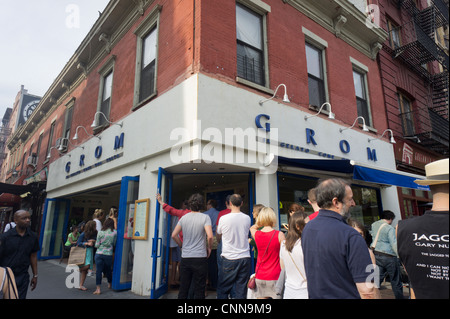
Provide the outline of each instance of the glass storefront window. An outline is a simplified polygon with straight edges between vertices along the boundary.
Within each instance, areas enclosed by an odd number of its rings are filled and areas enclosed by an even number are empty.
[[[407,188],[403,188],[402,186],[401,191],[402,189],[402,194],[407,195],[412,195],[412,189]]]
[[[377,189],[358,186],[352,184],[353,198],[355,202],[355,206],[350,209],[350,216],[364,224],[366,227],[370,227],[371,224],[379,219],[380,213],[380,209],[378,191]]]
[[[309,190],[317,185],[317,178],[299,176],[279,173],[278,178],[278,183],[280,222],[282,224],[288,222],[288,212],[289,206],[293,203],[298,203],[305,208],[305,212],[309,215],[313,213],[313,209],[307,200],[307,195]],[[355,203],[355,207],[352,207],[350,211],[350,216],[364,224],[366,228],[369,228],[371,224],[379,219],[381,206],[380,203],[380,198],[378,189],[374,188],[364,187],[356,185],[352,185],[353,196]]]
[[[288,214],[289,206],[294,203],[298,203],[305,208],[305,212],[309,215],[313,213],[313,209],[307,200],[308,191],[316,186],[318,180],[314,178],[303,177],[284,174],[278,174],[278,185],[279,201],[280,223],[283,224],[288,224]]]

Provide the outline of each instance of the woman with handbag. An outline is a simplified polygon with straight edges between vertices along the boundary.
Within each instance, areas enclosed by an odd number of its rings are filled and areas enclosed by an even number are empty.
[[[0,267],[0,299],[18,299],[18,293],[14,275],[12,271],[9,267]]]
[[[86,253],[85,262],[83,265],[79,266],[81,274],[80,279],[80,285],[79,289],[85,291],[88,289],[84,285],[85,280],[89,269],[93,270],[94,260],[94,247],[97,235],[96,222],[91,220],[86,223],[84,227],[84,231],[79,237],[77,242],[77,246],[80,246],[86,248]]]
[[[280,251],[280,244],[285,238],[283,233],[274,229],[273,228],[277,222],[277,218],[272,208],[268,207],[265,207],[260,210],[256,223],[249,229],[256,243],[258,254],[255,275],[256,283],[255,296],[259,299],[278,299],[281,297],[276,294],[275,286],[279,277],[281,271],[279,255]]]
[[[286,236],[286,240],[282,242],[280,252],[281,267],[285,270],[285,286],[283,299],[308,299],[307,283],[303,259],[303,253],[301,243],[301,235],[306,223],[305,222],[308,215],[303,212],[296,212],[289,218],[289,230]]]

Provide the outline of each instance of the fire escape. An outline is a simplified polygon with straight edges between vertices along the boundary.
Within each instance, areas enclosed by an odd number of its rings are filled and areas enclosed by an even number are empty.
[[[445,49],[436,39],[436,33],[439,28],[447,31],[448,37],[449,9],[448,0],[432,0],[431,5],[420,11],[413,0],[397,0],[398,7],[406,11],[412,19],[402,27],[402,44],[391,52],[393,57],[400,60],[422,77],[429,88],[428,101],[427,105],[417,107],[413,112],[415,120],[415,136],[404,136],[408,138],[414,138],[423,146],[444,155],[449,155],[449,84],[448,71],[449,67],[448,40]]]

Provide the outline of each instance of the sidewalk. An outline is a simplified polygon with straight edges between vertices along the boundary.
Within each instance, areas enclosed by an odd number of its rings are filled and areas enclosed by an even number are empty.
[[[70,275],[70,271],[66,273],[67,259],[60,263],[58,259],[54,260],[38,261],[38,272],[39,274],[37,287],[34,291],[28,290],[27,299],[117,299],[135,299],[148,300],[150,296],[140,296],[135,294],[130,290],[120,291],[116,291],[107,288],[107,282],[104,277],[101,288],[103,292],[99,295],[92,295],[96,288],[95,279],[95,275],[86,277],[85,286],[88,290],[84,291],[74,288],[66,288],[66,278]],[[384,282],[381,287],[380,292],[383,299],[395,299],[389,282]],[[160,299],[177,299],[178,290],[170,290]],[[207,291],[206,299],[216,299],[216,291]],[[409,298],[409,289],[405,286],[403,290],[405,298]]]
[[[34,291],[29,290],[27,294],[27,299],[110,299],[149,299],[149,296],[140,296],[133,293],[129,290],[123,291],[116,291],[107,288],[107,283],[106,278],[103,278],[101,289],[102,293],[99,295],[92,294],[96,290],[95,275],[86,277],[85,286],[88,290],[84,291],[74,288],[66,288],[66,279],[70,274],[70,272],[65,273],[67,264],[63,261],[60,265],[58,258],[54,260],[38,261],[38,274],[39,274],[37,286]]]

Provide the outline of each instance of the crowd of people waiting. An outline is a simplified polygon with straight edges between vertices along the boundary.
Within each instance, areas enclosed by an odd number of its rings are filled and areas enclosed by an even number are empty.
[[[395,296],[398,300],[404,297],[399,279],[399,259],[409,277],[411,298],[449,299],[448,269],[449,265],[449,160],[445,159],[425,165],[426,179],[414,181],[419,184],[429,186],[433,199],[432,208],[422,216],[400,221],[395,229],[391,225],[396,214],[385,210],[380,220],[373,223],[371,233],[373,239],[369,249],[364,238],[364,226],[350,218],[350,208],[355,205],[350,184],[343,179],[335,178],[318,181],[318,186],[309,192],[308,201],[314,208],[314,213],[307,217],[302,206],[294,203],[290,208],[288,225],[282,225],[287,231],[286,235],[277,229],[277,216],[272,208],[256,204],[253,209],[254,224],[249,216],[241,211],[243,200],[239,194],[230,195],[226,201],[227,209],[219,212],[215,209],[216,203],[210,199],[207,204],[208,210],[204,212],[204,197],[199,194],[192,194],[185,208],[176,209],[163,202],[161,196],[157,193],[157,199],[164,211],[174,216],[175,226],[171,236],[175,245],[171,248],[172,266],[179,264],[180,282],[178,299],[204,299],[208,274],[210,284],[217,292],[217,299],[237,298],[310,299],[373,299],[381,297],[377,288],[388,273]],[[37,235],[30,230],[31,214],[25,210],[17,210],[14,215],[14,223],[7,232],[0,235],[0,298],[26,298],[29,284],[33,290],[38,283],[37,254],[39,247]],[[80,265],[81,275],[80,290],[87,290],[83,284],[88,273],[96,262],[96,289],[93,294],[100,294],[102,274],[106,277],[110,288],[112,280],[112,262],[117,233],[117,208],[112,208],[109,217],[102,223],[105,216],[102,210],[95,211],[93,220],[73,228],[65,246],[82,246],[86,248],[85,264]],[[255,271],[252,276],[251,253],[256,259]],[[33,273],[31,280],[28,271],[30,265]]]
[[[164,211],[175,217],[175,227],[172,234],[173,243],[171,247],[172,265],[172,287],[177,287],[174,273],[179,262],[180,289],[178,299],[191,298],[204,299],[207,283],[216,290],[218,299],[236,298],[281,299],[379,299],[380,295],[378,288],[388,274],[395,298],[404,299],[401,278],[401,270],[403,266],[409,278],[411,298],[448,298],[448,279],[436,280],[430,284],[430,275],[418,272],[410,256],[436,256],[418,250],[419,245],[412,243],[410,238],[420,230],[439,233],[441,239],[447,240],[447,254],[441,254],[444,258],[423,261],[429,263],[438,263],[443,270],[448,269],[448,162],[447,158],[446,179],[432,180],[430,163],[427,172],[427,179],[415,182],[430,186],[434,207],[419,218],[400,221],[396,229],[391,224],[396,214],[387,210],[383,212],[380,220],[372,224],[372,240],[369,248],[366,242],[364,225],[350,217],[350,208],[355,205],[349,181],[337,178],[320,180],[316,188],[309,190],[308,200],[315,212],[308,216],[302,206],[296,203],[290,206],[288,223],[281,226],[287,230],[286,235],[277,229],[277,216],[272,208],[259,205],[253,207],[253,226],[250,216],[240,211],[243,201],[239,193],[228,196],[226,200],[227,209],[217,212],[215,200],[208,200],[206,212],[203,207],[204,199],[201,194],[193,194],[180,210],[163,202],[161,196],[157,193],[157,199]],[[256,260],[255,271],[252,271],[251,258],[252,252]],[[397,231],[402,241],[397,243]],[[254,277],[256,285],[249,286]]]

